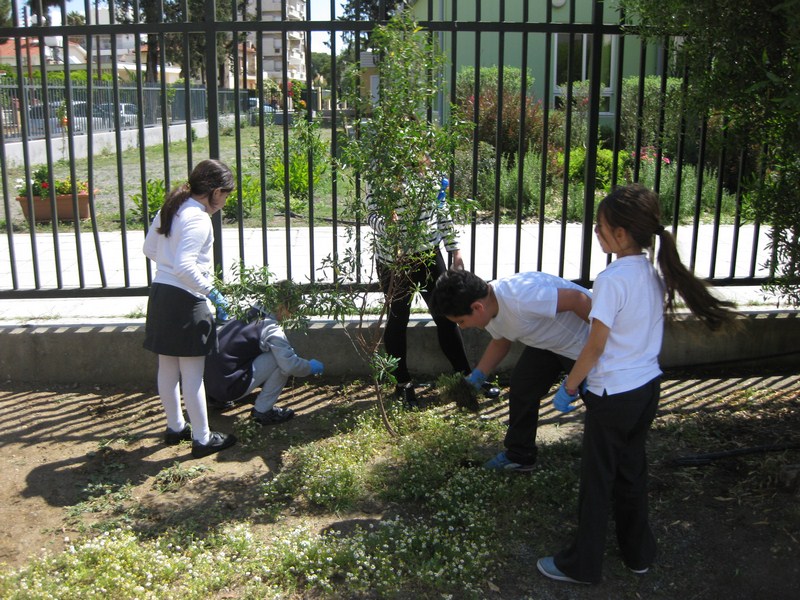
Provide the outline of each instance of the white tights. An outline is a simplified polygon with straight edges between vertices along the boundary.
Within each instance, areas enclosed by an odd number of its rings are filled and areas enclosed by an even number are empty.
[[[181,387],[183,392],[183,398],[192,428],[192,435],[194,440],[201,444],[209,443],[210,434],[203,378],[205,362],[205,357],[180,357],[159,355],[159,361],[157,382],[159,395],[166,414],[168,427],[172,430],[178,432],[182,431],[186,424],[181,408]]]

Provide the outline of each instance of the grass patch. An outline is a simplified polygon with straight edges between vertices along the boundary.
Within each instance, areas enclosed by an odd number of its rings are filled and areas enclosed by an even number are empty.
[[[113,596],[117,598],[291,598],[487,598],[497,589],[530,588],[530,578],[542,585],[532,568],[536,558],[559,549],[575,526],[580,448],[575,436],[540,444],[540,468],[526,476],[485,471],[479,465],[500,446],[506,424],[495,419],[480,418],[440,403],[420,412],[389,408],[398,436],[388,436],[375,409],[365,407],[352,385],[342,387],[342,396],[331,403],[337,423],[321,435],[299,440],[276,428],[253,428],[250,447],[279,443],[284,449],[275,475],[248,485],[248,500],[233,510],[220,509],[213,524],[182,511],[180,523],[157,534],[135,520],[136,512],[129,510],[130,521],[115,530],[78,541],[65,552],[32,560],[26,567],[0,572],[0,596],[7,598],[92,598]],[[771,547],[782,553],[798,553],[797,537],[778,533],[796,530],[800,517],[796,502],[784,501],[780,472],[798,456],[789,452],[751,455],[698,468],[682,469],[669,466],[668,461],[678,453],[737,448],[777,438],[798,439],[798,397],[759,389],[704,396],[702,409],[664,408],[655,422],[650,441],[652,513],[667,567],[649,575],[650,588],[626,575],[615,557],[608,557],[606,591],[613,597],[681,596],[692,590],[691,579],[674,579],[682,560],[700,561],[696,571],[705,579],[711,556],[682,550],[692,536],[704,537],[686,528],[697,523],[724,530],[725,523],[754,514],[777,533]],[[122,524],[114,515],[129,498],[129,485],[108,483],[116,476],[113,467],[107,479],[86,487],[87,498],[73,509],[96,512],[109,523]],[[153,476],[152,485],[160,490],[175,490],[208,471],[204,466],[173,464]],[[247,432],[250,421],[237,423],[237,436]],[[502,598],[525,597],[510,592]],[[214,482],[204,482],[211,494]]]

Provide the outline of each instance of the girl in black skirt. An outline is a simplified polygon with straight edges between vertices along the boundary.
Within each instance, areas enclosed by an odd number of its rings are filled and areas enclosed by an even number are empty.
[[[203,380],[205,358],[217,345],[215,322],[209,307],[209,300],[216,306],[218,318],[225,319],[226,300],[213,286],[213,233],[211,216],[223,207],[234,185],[233,175],[227,166],[216,160],[204,160],[194,168],[187,183],[170,191],[147,233],[143,249],[145,255],[157,265],[148,303],[144,347],[158,354],[158,391],[167,416],[166,445],[175,445],[185,440],[192,440],[192,455],[198,459],[232,446],[237,441],[233,435],[210,431]],[[190,424],[186,423],[181,407],[181,389]]]

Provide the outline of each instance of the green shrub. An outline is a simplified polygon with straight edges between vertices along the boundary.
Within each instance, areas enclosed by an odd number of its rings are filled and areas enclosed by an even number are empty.
[[[299,118],[294,121],[289,137],[288,178],[289,196],[295,201],[292,206],[292,210],[307,207],[309,191],[309,175],[311,175],[315,187],[329,167],[329,158],[328,149],[319,132],[319,123]],[[284,191],[286,173],[283,152],[273,153],[267,164],[268,169],[267,173],[268,185],[273,189]],[[310,162],[314,162],[310,173]]]
[[[222,210],[223,218],[230,221],[237,221],[241,218],[249,218],[254,216],[255,209],[259,207],[261,203],[262,190],[259,176],[255,175],[244,174],[241,178],[241,196],[237,195],[236,190],[230,194]],[[238,201],[241,197],[241,203]]]
[[[477,178],[473,185],[473,153],[471,147],[464,147],[457,150],[455,154],[455,164],[453,181],[451,181],[451,187],[454,195],[461,198],[467,198],[473,195],[479,209],[488,210],[493,206],[494,188],[495,152],[493,146],[485,142],[478,142]]]
[[[623,79],[621,93],[620,134],[621,146],[634,149],[637,137],[637,128],[641,127],[642,146],[662,147],[665,153],[671,156],[676,153],[681,121],[681,80],[677,78],[668,78],[666,82],[666,95],[661,94],[661,77],[653,75],[645,77],[641,119],[638,118],[639,90],[639,76],[633,76]],[[664,132],[658,131],[662,100],[664,105]]]
[[[480,69],[480,92],[476,102],[474,95],[475,68],[467,66],[458,73],[456,81],[456,103],[467,120],[473,121],[477,104],[478,118],[476,134],[478,140],[492,145],[497,151],[512,162],[519,151],[521,137],[523,153],[532,145],[541,147],[543,124],[541,103],[532,97],[531,87],[534,81],[532,75],[528,74],[527,81],[528,90],[526,96],[524,108],[525,116],[525,128],[521,129],[520,115],[523,109],[522,100],[522,70],[515,67],[505,67],[503,71],[502,111],[499,141],[497,133],[498,91],[499,71],[498,67],[484,67]]]
[[[148,179],[146,183],[145,193],[136,193],[131,196],[131,202],[134,206],[128,213],[128,219],[134,222],[141,223],[147,225],[146,220],[151,221],[155,214],[162,207],[166,197],[167,192],[164,179]],[[147,206],[147,219],[145,219],[145,198]]]

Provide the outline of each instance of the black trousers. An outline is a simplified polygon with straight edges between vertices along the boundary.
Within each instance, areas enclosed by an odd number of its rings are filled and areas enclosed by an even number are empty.
[[[399,384],[409,382],[411,378],[407,363],[407,328],[410,317],[414,289],[416,285],[420,286],[422,298],[429,307],[435,280],[446,271],[446,266],[441,250],[437,249],[433,261],[416,260],[412,268],[395,272],[397,281],[391,281],[392,268],[378,261],[377,269],[384,294],[392,293],[392,300],[389,307],[384,333],[384,345],[387,354],[398,359],[398,366],[394,374]],[[442,316],[433,316],[436,325],[439,346],[455,372],[467,373],[471,370],[466,354],[460,331],[456,324]]]
[[[509,424],[504,443],[507,457],[512,461],[522,464],[532,464],[536,462],[537,454],[536,437],[541,400],[561,377],[572,368],[575,361],[546,350],[526,346],[521,355],[511,375],[509,395]]]
[[[625,393],[602,397],[589,393],[585,396],[586,412],[582,451],[577,534],[572,546],[555,556],[556,566],[569,577],[586,582],[599,582],[601,578],[608,517],[613,510],[617,539],[623,560],[628,567],[635,569],[648,568],[656,557],[656,541],[648,520],[646,437],[657,410],[660,394],[660,378],[656,378],[643,386]]]

